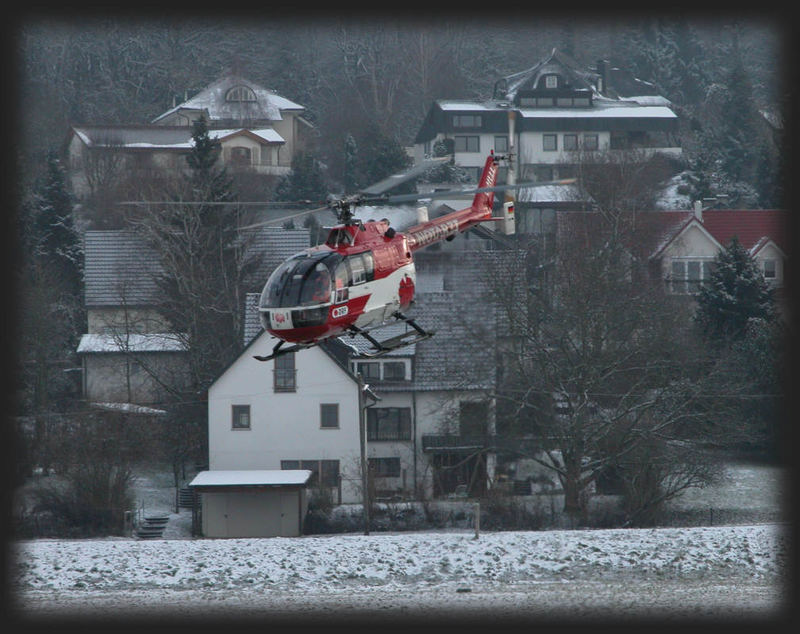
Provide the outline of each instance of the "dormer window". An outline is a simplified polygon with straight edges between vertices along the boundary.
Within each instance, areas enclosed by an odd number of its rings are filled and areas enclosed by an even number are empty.
[[[257,101],[256,96],[253,90],[247,86],[241,85],[237,85],[228,90],[225,98],[227,102],[253,102]]]

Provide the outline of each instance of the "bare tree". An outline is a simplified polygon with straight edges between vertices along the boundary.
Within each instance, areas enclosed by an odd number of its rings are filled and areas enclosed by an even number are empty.
[[[502,285],[489,285],[507,316],[510,338],[504,351],[503,390],[498,395],[506,429],[536,437],[548,459],[534,458],[558,475],[565,494],[565,511],[576,518],[585,513],[588,488],[610,467],[643,455],[642,448],[648,443],[660,444],[679,437],[686,427],[704,420],[694,405],[703,392],[695,345],[690,339],[688,315],[681,306],[672,304],[660,283],[652,284],[637,257],[636,240],[640,240],[644,223],[641,218],[634,234],[629,217],[596,213],[562,214],[559,245],[552,260],[532,268],[522,255],[512,273],[493,271],[490,278],[505,280]]]

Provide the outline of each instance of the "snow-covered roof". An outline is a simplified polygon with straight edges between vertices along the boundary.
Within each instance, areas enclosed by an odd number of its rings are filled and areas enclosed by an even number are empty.
[[[156,416],[164,416],[168,413],[165,410],[152,408],[126,402],[122,403],[110,402],[93,402],[89,405],[95,408],[110,411],[115,411],[125,413],[145,415]]]
[[[658,95],[637,95],[639,96],[634,96],[622,98],[620,101],[625,102],[634,102],[642,106],[670,106],[671,102],[665,97]]]
[[[212,470],[200,472],[188,485],[194,487],[219,487],[242,486],[290,486],[305,485],[312,475],[310,470],[299,469],[297,470]]]
[[[466,101],[439,101],[438,104],[441,109],[446,111],[479,110],[487,111],[496,109],[496,104],[493,102],[482,103]]]
[[[77,350],[78,353],[110,353],[129,352],[133,353],[152,352],[178,352],[186,350],[185,340],[180,335],[172,333],[132,333],[128,334],[82,334]]]
[[[188,151],[194,147],[193,130],[190,126],[152,126],[87,126],[73,127],[73,131],[87,147],[104,147],[118,149],[138,149]],[[252,135],[266,143],[286,143],[285,139],[271,127],[262,126],[253,128],[240,127],[232,128],[209,129],[208,134],[211,139],[222,140],[239,135]]]
[[[677,119],[677,115],[670,109],[663,106],[621,105],[608,105],[608,107],[586,108],[545,108],[531,109],[525,108],[518,110],[523,118],[575,118],[579,119],[590,118],[650,118]]]
[[[285,139],[272,128],[264,127],[259,128],[217,129],[210,129],[208,132],[210,138],[222,140],[240,134],[245,134],[249,133],[258,137],[269,143],[285,143]]]
[[[153,123],[160,121],[181,110],[204,111],[212,122],[216,120],[263,120],[278,121],[283,119],[281,112],[285,110],[304,111],[304,107],[289,100],[245,78],[232,75],[217,80],[186,101],[165,112],[154,119]],[[229,90],[240,86],[250,89],[255,99],[243,101],[227,99]]]
[[[526,202],[577,202],[584,201],[586,197],[581,195],[578,189],[571,184],[563,185],[547,185],[538,187],[522,188],[518,189],[516,195],[516,200],[521,203]]]

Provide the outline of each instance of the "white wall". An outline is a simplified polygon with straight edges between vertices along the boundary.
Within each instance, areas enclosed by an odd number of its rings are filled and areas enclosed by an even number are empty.
[[[281,460],[338,460],[342,479],[342,503],[357,503],[361,501],[360,448],[357,383],[320,348],[312,348],[296,353],[297,392],[275,393],[273,389],[273,362],[259,362],[251,357],[255,354],[263,355],[271,351],[276,339],[263,332],[259,338],[212,386],[209,393],[209,469],[216,470],[281,469]],[[414,425],[413,439],[405,441],[367,441],[367,458],[400,458],[401,472],[398,477],[383,477],[376,481],[377,488],[384,490],[404,489],[409,494],[415,494],[416,486],[429,497],[432,491],[431,455],[422,452],[422,438],[424,434],[458,433],[458,403],[462,400],[481,400],[486,397],[481,392],[469,391],[381,392],[379,386],[372,387],[381,399],[374,407],[409,407]],[[320,407],[322,403],[339,403],[339,429],[320,429]],[[251,424],[249,430],[233,430],[231,422],[233,404],[251,406]]]
[[[295,353],[296,392],[275,392],[273,388],[274,361],[261,362],[253,358],[254,354],[263,355],[271,352],[276,340],[263,331],[257,340],[212,386],[209,392],[209,469],[217,470],[281,469],[281,460],[340,460],[340,475],[351,465],[357,465],[360,455],[358,397],[358,384],[321,349],[313,348]],[[320,405],[324,404],[339,404],[339,429],[320,428]],[[251,423],[249,430],[232,429],[232,409],[234,405],[250,405]],[[359,498],[352,489],[361,483],[344,480],[343,485],[343,501]]]

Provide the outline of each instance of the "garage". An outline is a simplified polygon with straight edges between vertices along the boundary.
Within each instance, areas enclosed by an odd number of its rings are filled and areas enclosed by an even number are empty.
[[[200,472],[189,485],[196,492],[200,494],[199,521],[203,536],[211,538],[286,537],[300,536],[308,506],[306,485],[312,474],[311,470],[214,470]]]

